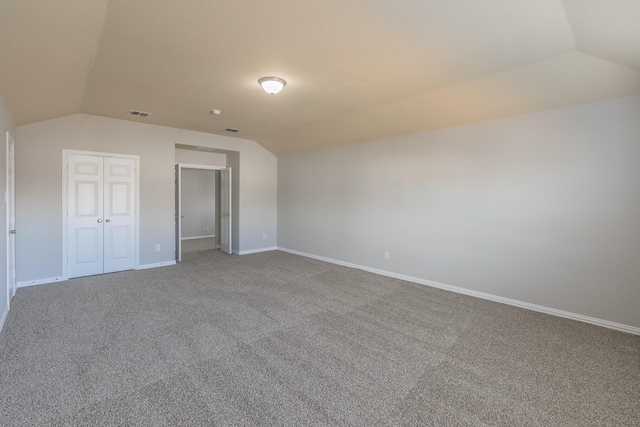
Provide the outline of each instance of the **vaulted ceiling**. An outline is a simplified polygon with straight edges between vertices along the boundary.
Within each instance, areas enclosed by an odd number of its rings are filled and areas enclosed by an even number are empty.
[[[366,0],[271,0],[267,1],[179,0],[0,0],[0,90],[18,126],[78,112],[212,133],[229,135],[224,128],[233,127],[241,130],[236,136],[255,140],[271,152],[279,155],[465,124],[625,96],[640,94],[640,0],[414,0],[392,1]],[[289,82],[279,95],[268,95],[261,90],[256,80],[273,74]],[[153,113],[147,120],[127,115],[131,108]],[[220,116],[209,113],[213,109],[223,110]]]

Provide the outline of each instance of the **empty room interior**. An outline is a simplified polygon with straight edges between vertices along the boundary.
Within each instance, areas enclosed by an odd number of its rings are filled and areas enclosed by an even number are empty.
[[[0,248],[0,352],[0,425],[485,425],[640,426],[640,2],[635,0],[432,0],[380,1],[60,0],[0,0],[0,133],[6,149],[0,151],[0,185],[5,191]]]

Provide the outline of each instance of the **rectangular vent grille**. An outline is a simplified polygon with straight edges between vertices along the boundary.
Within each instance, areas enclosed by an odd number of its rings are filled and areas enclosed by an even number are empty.
[[[152,114],[148,112],[146,112],[135,110],[130,110],[128,114],[130,115],[137,116],[144,118],[146,118],[150,116]]]
[[[236,133],[240,131],[239,129],[233,128],[226,128],[225,131]]]

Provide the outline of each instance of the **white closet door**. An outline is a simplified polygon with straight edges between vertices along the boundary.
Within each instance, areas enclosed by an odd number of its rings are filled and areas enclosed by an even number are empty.
[[[127,270],[135,268],[135,193],[136,189],[135,170],[135,160],[127,158],[104,157],[97,155],[85,155],[69,154],[68,159],[67,200],[67,276],[71,278]]]
[[[135,236],[135,163],[134,159],[105,157],[104,164],[104,273],[133,269],[135,266],[134,246]]]
[[[229,254],[232,254],[232,246],[231,242],[232,236],[232,216],[231,183],[231,168],[227,168],[220,171],[220,232],[221,236],[220,238],[221,250]]]
[[[99,274],[103,273],[103,157],[82,155],[69,155],[68,160],[68,191],[67,195],[68,223],[67,234],[68,250],[67,270],[69,278]]]

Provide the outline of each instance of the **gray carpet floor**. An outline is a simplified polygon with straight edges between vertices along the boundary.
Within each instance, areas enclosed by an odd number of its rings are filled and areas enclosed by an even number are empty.
[[[181,241],[183,254],[208,250],[212,250],[216,247],[215,238],[211,237],[212,238],[204,238],[183,240]]]
[[[185,426],[230,425],[450,425],[463,426],[502,425],[535,426],[640,425],[640,337],[308,259],[276,251],[242,256],[230,256],[217,251],[187,253],[184,262],[176,266],[76,279],[65,282],[19,289],[0,337],[0,426],[64,425],[178,425]]]

